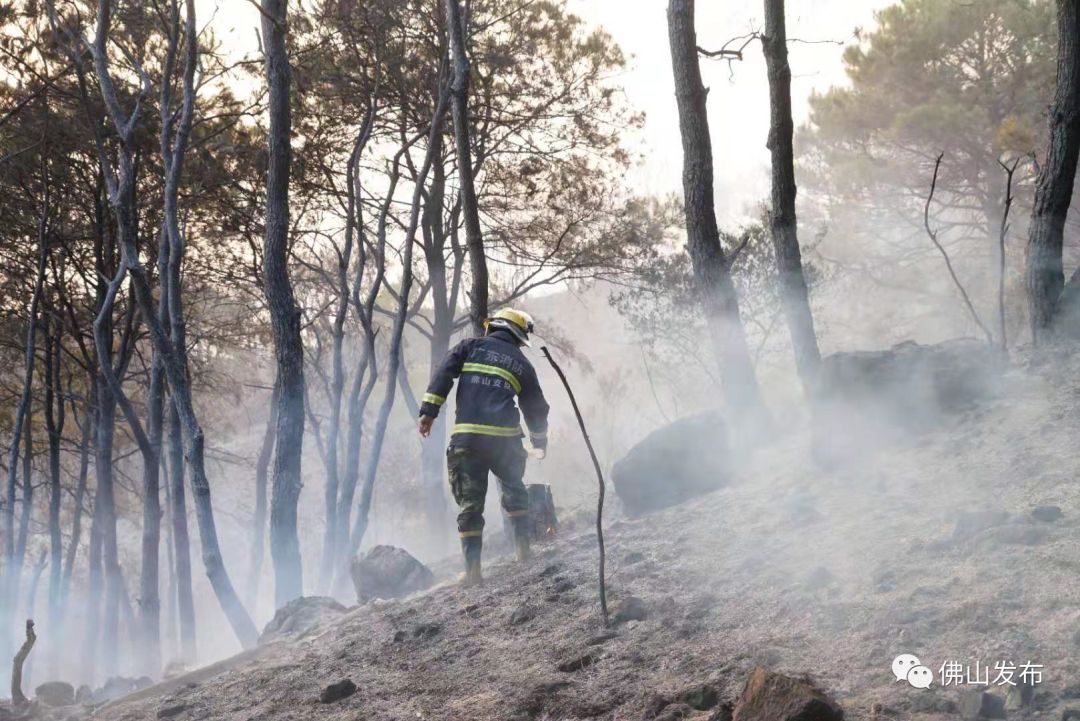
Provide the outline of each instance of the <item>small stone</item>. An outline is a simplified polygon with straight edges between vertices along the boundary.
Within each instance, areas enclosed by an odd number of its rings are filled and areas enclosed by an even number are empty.
[[[677,721],[688,718],[694,713],[694,709],[686,704],[678,703],[674,703],[667,706],[659,715],[655,717],[655,721]]]
[[[595,664],[599,657],[595,652],[589,652],[572,658],[562,662],[557,666],[557,670],[564,673],[571,673],[579,671],[589,667]]]
[[[186,704],[181,703],[176,705],[160,708],[156,715],[158,719],[165,719],[172,718],[184,712],[187,708]]]
[[[509,619],[509,625],[514,626],[521,625],[535,618],[538,613],[538,609],[534,606],[525,602],[513,611]]]
[[[440,624],[432,622],[427,623],[423,623],[414,628],[413,633],[413,638],[424,639],[431,638],[440,633],[442,629]]]
[[[42,684],[36,687],[34,694],[37,699],[47,706],[56,707],[69,706],[75,704],[76,700],[74,687],[69,683],[61,681],[50,681]]]
[[[681,691],[676,697],[676,701],[687,705],[696,710],[701,711],[708,710],[716,706],[719,702],[719,693],[716,688],[708,684],[701,684]]]
[[[1032,509],[1031,513],[1031,517],[1036,520],[1043,522],[1051,523],[1061,519],[1063,516],[1063,512],[1060,506],[1052,505],[1040,505]]]
[[[991,693],[976,690],[962,696],[959,706],[959,712],[962,718],[971,721],[976,721],[984,719],[1006,719],[1005,699]]]
[[[672,701],[670,697],[653,692],[646,703],[642,717],[643,721],[653,721]]]
[[[519,709],[525,717],[530,719],[538,717],[552,698],[561,690],[569,686],[570,682],[558,680],[560,681],[548,681],[536,684],[524,697],[520,703]]]
[[[729,701],[722,704],[709,716],[708,721],[733,721],[733,706]]]
[[[565,593],[571,591],[576,587],[574,581],[567,579],[565,579],[555,584],[553,590],[557,593]]]
[[[1006,711],[1015,711],[1029,707],[1034,699],[1035,687],[1023,681],[1014,686],[1010,686],[1006,695],[1005,704]]]
[[[332,703],[347,698],[355,693],[357,688],[354,682],[350,679],[344,679],[336,683],[328,685],[321,693],[319,699],[321,703],[326,704]]]
[[[593,646],[600,645],[608,641],[618,637],[619,633],[612,631],[607,631],[590,638],[586,643],[587,646]]]
[[[407,635],[404,630],[399,630],[394,633],[393,639],[393,643],[400,643],[404,641]]]
[[[633,596],[629,596],[619,604],[618,608],[612,619],[612,624],[617,625],[631,621],[641,621],[646,619],[648,615],[648,608],[645,602],[640,598]]]
[[[642,562],[645,558],[644,554],[635,551],[627,554],[623,559],[623,565],[631,565],[636,564]]]
[[[808,682],[792,678],[757,667],[751,674],[735,706],[734,717],[742,721],[842,721],[844,713],[840,706],[823,692]]]

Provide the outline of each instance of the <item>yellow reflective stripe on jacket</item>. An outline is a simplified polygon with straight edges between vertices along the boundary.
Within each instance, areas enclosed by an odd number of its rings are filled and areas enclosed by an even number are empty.
[[[432,404],[437,405],[441,405],[445,402],[446,398],[441,396],[436,395],[431,393],[425,393],[423,397],[423,402]]]
[[[480,530],[474,530],[472,531],[468,531],[460,532],[459,535],[461,539],[467,538],[482,537],[484,531]]]
[[[452,434],[465,433],[502,437],[516,437],[521,435],[521,431],[519,427],[507,427],[478,424],[464,423],[457,423],[452,428]]]
[[[503,368],[491,365],[470,362],[462,364],[462,372],[471,372],[496,376],[508,381],[517,393],[520,393],[522,388],[520,382],[514,374]]]

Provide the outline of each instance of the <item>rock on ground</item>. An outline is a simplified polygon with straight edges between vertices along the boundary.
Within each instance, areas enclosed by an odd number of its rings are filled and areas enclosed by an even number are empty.
[[[264,644],[286,638],[301,638],[307,635],[313,630],[328,623],[344,614],[347,609],[333,598],[313,596],[295,599],[279,609],[260,635],[259,644]]]
[[[734,710],[733,721],[842,721],[844,713],[840,706],[823,692],[807,681],[798,680],[758,667],[751,674]]]
[[[357,690],[356,684],[350,679],[344,679],[340,681],[329,685],[320,694],[320,702],[326,704],[333,703],[344,699],[354,694]]]
[[[971,721],[981,721],[985,719],[1003,719],[1007,718],[1005,703],[1005,699],[992,693],[974,690],[962,696],[959,708],[959,714],[963,719]]]
[[[956,339],[924,346],[910,341],[898,344],[887,350],[838,352],[823,358],[816,391],[820,406],[815,416],[815,458],[827,466],[869,454],[903,436],[924,433],[940,424],[943,418],[961,413],[992,396],[1000,380],[1000,360],[996,349],[975,339]]]
[[[910,341],[898,344],[887,350],[838,352],[823,358],[818,390],[822,398],[829,401],[843,401],[898,411],[899,416],[918,422],[930,413],[953,413],[965,410],[991,395],[1000,373],[997,351],[985,343],[971,339],[955,339],[936,344],[923,345]]]
[[[48,706],[55,707],[69,706],[75,704],[75,688],[69,683],[61,681],[50,681],[42,684],[36,687],[34,694],[37,700]]]
[[[390,599],[401,598],[429,588],[434,584],[434,575],[426,566],[406,551],[396,547],[384,545],[377,545],[365,553],[354,558],[351,565],[351,574],[358,601],[362,603],[374,599]]]
[[[612,475],[615,490],[627,514],[633,517],[672,506],[721,488],[728,481],[729,472],[726,433],[723,419],[716,413],[705,413],[680,419],[649,434],[613,466]]]

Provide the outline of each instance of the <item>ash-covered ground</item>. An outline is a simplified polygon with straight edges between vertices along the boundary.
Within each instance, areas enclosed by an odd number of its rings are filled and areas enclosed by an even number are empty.
[[[838,467],[822,468],[813,462],[811,429],[781,434],[741,464],[729,487],[638,520],[612,517],[606,525],[610,605],[630,617],[605,630],[598,615],[596,538],[584,519],[542,548],[529,566],[489,558],[484,587],[464,590],[450,581],[405,601],[366,603],[300,639],[283,639],[213,667],[149,688],[97,710],[93,718],[114,721],[161,718],[263,720],[279,719],[418,720],[605,719],[720,718],[720,712],[668,705],[679,698],[707,707],[710,686],[722,701],[736,698],[753,666],[811,678],[845,707],[847,718],[958,719],[965,694],[986,690],[1005,698],[1009,685],[970,685],[941,687],[940,668],[947,662],[1014,665],[1039,664],[1041,675],[1031,706],[1009,712],[1009,718],[1061,718],[1063,710],[1080,704],[1080,490],[1075,480],[1080,452],[1080,388],[1034,370],[1010,370],[1001,395],[904,443]],[[894,680],[890,663],[900,653],[914,653],[936,676],[925,691]],[[351,678],[357,692],[333,703],[319,702],[326,685]]]

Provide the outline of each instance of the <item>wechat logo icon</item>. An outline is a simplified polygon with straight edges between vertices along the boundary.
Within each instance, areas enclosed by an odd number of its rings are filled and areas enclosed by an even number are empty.
[[[933,680],[933,673],[929,668],[921,664],[920,660],[912,654],[900,654],[892,662],[891,669],[896,681],[907,681],[912,687],[922,689],[929,688]]]

